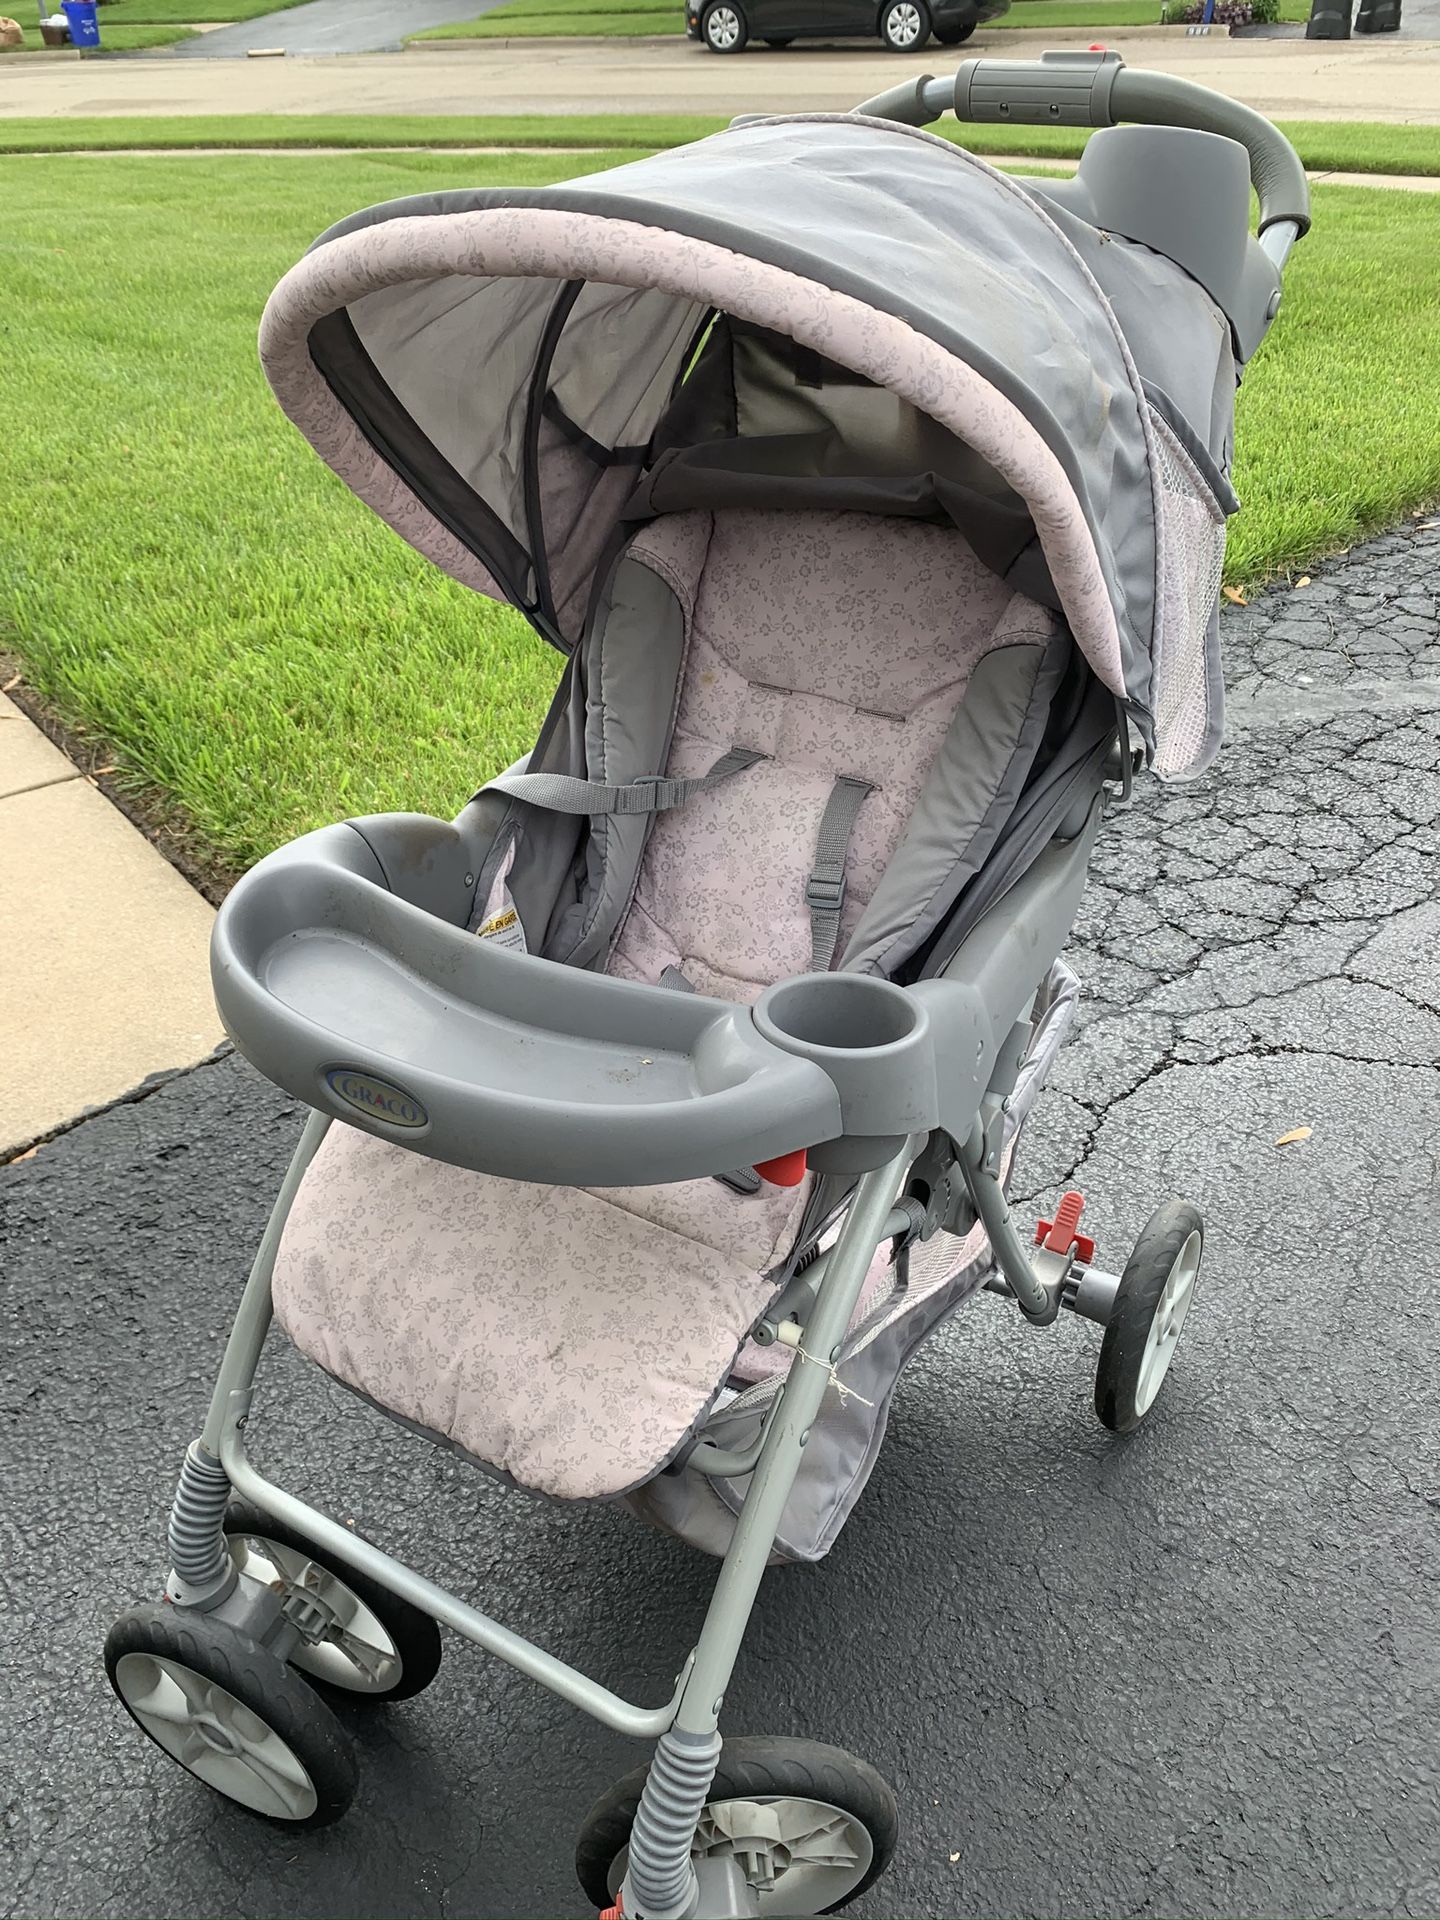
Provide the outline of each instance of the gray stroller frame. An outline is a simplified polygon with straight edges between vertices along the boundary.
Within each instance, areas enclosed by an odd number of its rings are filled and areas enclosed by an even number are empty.
[[[401,814],[325,828],[268,857],[235,889],[216,923],[216,996],[234,1041],[264,1074],[312,1105],[235,1315],[202,1433],[187,1452],[169,1524],[168,1624],[147,1620],[111,1652],[111,1678],[132,1716],[181,1763],[255,1811],[314,1824],[321,1782],[293,1761],[293,1701],[263,1732],[245,1662],[285,1663],[324,1677],[320,1656],[339,1645],[367,1690],[387,1692],[385,1658],[348,1631],[366,1613],[337,1567],[472,1641],[616,1731],[656,1744],[607,1885],[628,1920],[750,1915],[833,1910],[882,1868],[887,1836],[853,1815],[790,1849],[790,1885],[776,1896],[775,1823],[795,1801],[755,1791],[738,1799],[761,1812],[745,1842],[697,1844],[720,1761],[723,1700],[788,1499],[876,1251],[983,1224],[996,1270],[988,1285],[1041,1327],[1067,1309],[1108,1329],[1097,1398],[1106,1423],[1125,1431],[1150,1409],[1199,1266],[1200,1226],[1195,1210],[1174,1203],[1153,1221],[1122,1278],[1097,1268],[1069,1204],[1031,1245],[1012,1219],[1003,1190],[1007,1116],[1040,994],[1075,920],[1110,781],[1129,789],[1135,755],[1114,736],[1081,762],[1045,844],[927,977],[905,986],[861,972],[811,973],[777,982],[748,1007],[548,963],[475,940],[465,925],[496,818],[482,798],[449,824]],[[514,1178],[621,1184],[639,1163],[658,1184],[764,1164],[804,1143],[844,1206],[837,1237],[821,1248],[819,1222],[754,1338],[790,1346],[793,1360],[755,1441],[736,1451],[700,1438],[683,1460],[687,1472],[749,1482],[700,1633],[664,1703],[633,1705],[262,1476],[246,1453],[255,1374],[272,1315],[271,1278],[287,1215],[334,1116],[434,1158]],[[953,78],[899,85],[859,111],[920,127],[951,107],[961,119],[1097,125],[1149,121],[1147,164],[1104,162],[1036,190],[1063,212],[1167,252],[1206,287],[1230,320],[1240,359],[1257,345],[1278,305],[1280,266],[1309,221],[1304,177],[1289,143],[1258,115],[1187,83],[1125,70],[1115,56],[1046,55],[1040,62],[967,61]],[[279,1578],[256,1577],[226,1537],[226,1511],[235,1495],[314,1548]],[[1233,167],[1240,143],[1261,202],[1261,238],[1242,247],[1207,217],[1209,166]],[[376,1002],[382,986],[403,1079],[385,1064],[346,1063],[345,1016]],[[242,1650],[222,1669],[191,1658],[220,1634]],[[1175,127],[1227,136],[1166,158]],[[616,1092],[644,1047],[644,1093]],[[1178,172],[1186,175],[1183,234],[1168,201]],[[541,1074],[546,1102],[517,1098]],[[185,1700],[157,1704],[167,1676]]]

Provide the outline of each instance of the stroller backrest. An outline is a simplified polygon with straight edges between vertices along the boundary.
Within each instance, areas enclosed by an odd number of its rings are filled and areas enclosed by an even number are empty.
[[[618,787],[656,775],[696,783],[738,749],[743,765],[657,813],[564,814],[516,797],[477,892],[475,926],[492,923],[508,889],[532,949],[564,961],[745,1000],[776,979],[835,961],[894,974],[924,948],[1003,836],[1047,736],[1056,697],[1072,672],[1073,648],[1058,618],[986,569],[954,525],[852,510],[694,509],[658,517],[633,534],[611,568],[569,677],[529,766]]]

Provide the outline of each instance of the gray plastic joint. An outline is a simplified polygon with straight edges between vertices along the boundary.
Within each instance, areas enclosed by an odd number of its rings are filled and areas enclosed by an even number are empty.
[[[1116,74],[1124,67],[1120,55],[1109,51],[1062,50],[1045,52],[1039,60],[969,59],[956,72],[953,110],[958,120],[982,123],[1005,122],[1026,125],[1051,124],[1104,127],[1115,125],[1110,99]]]
[[[231,1492],[231,1482],[220,1463],[196,1440],[187,1450],[168,1523],[167,1542],[173,1569],[167,1591],[182,1604],[199,1604],[221,1598],[234,1585],[235,1575],[222,1527]]]
[[[933,76],[927,74],[897,84],[872,97],[854,109],[856,115],[889,120],[905,125],[923,126],[939,116],[925,96],[926,88],[933,84]]]
[[[622,1901],[623,1912],[650,1920],[686,1920],[693,1912],[698,1890],[691,1855],[696,1828],[718,1765],[722,1744],[720,1733],[695,1734],[672,1728],[660,1736],[633,1824]]]
[[[1071,1311],[1104,1327],[1108,1325],[1120,1283],[1120,1277],[1077,1262],[1073,1264],[1065,1281],[1063,1305]]]

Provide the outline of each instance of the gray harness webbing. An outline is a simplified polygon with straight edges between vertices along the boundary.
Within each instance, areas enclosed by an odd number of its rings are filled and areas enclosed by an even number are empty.
[[[820,824],[814,865],[806,884],[804,898],[810,912],[812,946],[810,963],[811,971],[828,971],[835,954],[846,891],[846,859],[860,809],[874,784],[843,776],[837,779],[826,803]]]
[[[701,778],[677,779],[654,774],[617,786],[566,775],[541,773],[505,773],[487,783],[487,788],[521,799],[546,810],[575,815],[642,815],[672,809],[768,757],[757,751],[737,746],[726,753]]]

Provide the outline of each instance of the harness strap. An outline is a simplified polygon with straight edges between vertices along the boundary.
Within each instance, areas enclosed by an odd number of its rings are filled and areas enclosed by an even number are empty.
[[[497,791],[553,812],[578,815],[644,815],[675,808],[768,757],[748,748],[734,747],[721,757],[703,777],[680,779],[651,774],[617,786],[560,774],[503,773],[489,782],[485,790]]]
[[[830,792],[820,822],[814,865],[805,885],[804,900],[810,912],[812,946],[810,964],[812,971],[829,971],[833,960],[839,933],[841,913],[846,895],[846,860],[860,808],[874,784],[841,775]]]

